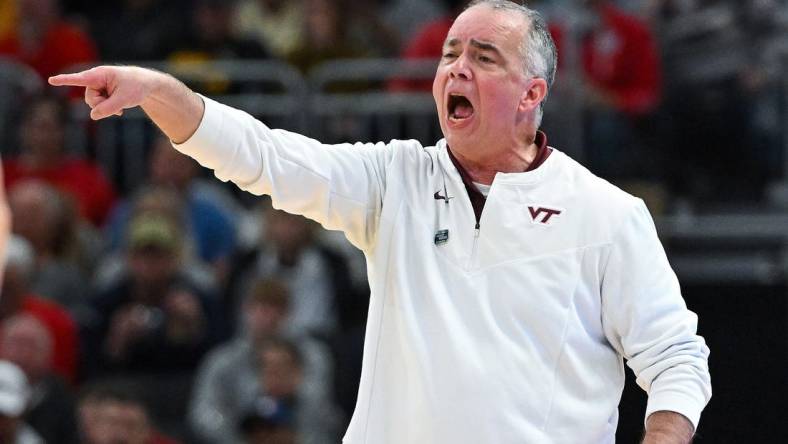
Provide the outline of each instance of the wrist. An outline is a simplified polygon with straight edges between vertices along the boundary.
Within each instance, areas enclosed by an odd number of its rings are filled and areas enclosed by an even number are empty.
[[[694,434],[694,427],[688,418],[678,413],[670,411],[658,411],[651,414],[648,418],[646,424],[646,432],[643,440],[643,444],[687,444],[691,442]]]

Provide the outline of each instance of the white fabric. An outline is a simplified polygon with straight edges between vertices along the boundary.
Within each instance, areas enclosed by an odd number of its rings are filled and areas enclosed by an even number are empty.
[[[416,141],[330,146],[296,134],[268,128],[245,113],[206,99],[206,113],[195,135],[177,149],[197,159],[221,180],[231,180],[243,189],[256,194],[270,194],[275,207],[310,217],[329,229],[341,230],[367,256],[371,295],[358,404],[343,442],[350,444],[453,443],[613,443],[624,376],[623,355],[637,376],[638,384],[650,394],[646,414],[662,409],[679,412],[696,424],[711,394],[705,341],[696,334],[696,315],[687,310],[644,203],[598,178],[556,149],[541,167],[526,173],[496,175],[477,231],[470,201],[442,140],[434,147],[423,147]],[[539,208],[562,211],[544,223]],[[449,230],[447,243],[434,242],[438,230]],[[433,196],[447,192],[449,203]]]
[[[474,182],[474,184],[481,194],[486,197],[488,196],[492,185],[488,185],[480,183]]]

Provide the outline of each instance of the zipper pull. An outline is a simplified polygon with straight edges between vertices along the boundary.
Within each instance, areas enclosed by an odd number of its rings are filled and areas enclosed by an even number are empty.
[[[480,223],[477,222],[475,226],[475,233],[474,237],[477,238],[479,237],[480,231]]]

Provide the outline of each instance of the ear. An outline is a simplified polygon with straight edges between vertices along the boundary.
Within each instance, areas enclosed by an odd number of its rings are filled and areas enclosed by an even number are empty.
[[[541,103],[543,102],[547,95],[548,87],[546,80],[539,78],[533,78],[528,80],[527,87],[521,97],[518,108],[522,112],[528,112],[538,108]]]

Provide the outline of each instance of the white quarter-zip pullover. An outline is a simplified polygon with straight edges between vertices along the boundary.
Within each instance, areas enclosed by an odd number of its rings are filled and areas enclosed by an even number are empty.
[[[611,443],[615,438],[618,405],[625,379],[622,357],[637,376],[637,382],[649,395],[647,413],[665,409],[683,414],[696,426],[711,393],[705,341],[696,334],[697,318],[686,306],[644,203],[595,176],[557,149],[535,171],[496,175],[478,222],[459,172],[451,162],[444,139],[431,148],[414,141],[393,141],[389,143],[326,145],[294,133],[270,129],[247,114],[206,99],[205,115],[195,135],[177,148],[215,171],[216,176],[254,194],[270,194],[275,207],[314,219],[330,230],[341,230],[366,255],[371,292],[361,380],[356,408],[344,441],[348,444]]]

